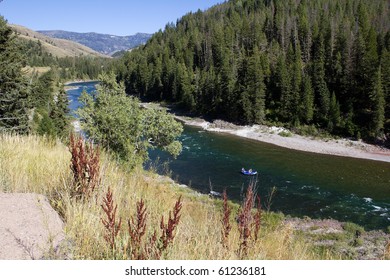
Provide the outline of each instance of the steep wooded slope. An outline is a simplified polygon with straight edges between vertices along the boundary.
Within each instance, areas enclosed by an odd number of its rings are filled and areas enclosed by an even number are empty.
[[[280,1],[266,0],[231,0],[203,12],[189,13],[174,24],[167,25],[164,31],[155,34],[145,46],[127,55],[118,71],[120,79],[125,81],[128,93],[150,100],[167,100],[181,105],[186,110],[213,117],[246,124],[269,122],[313,130],[319,129],[342,135],[385,140],[390,130],[390,32],[390,17],[388,0],[371,1],[349,0],[340,1],[324,0],[315,1],[299,0]]]

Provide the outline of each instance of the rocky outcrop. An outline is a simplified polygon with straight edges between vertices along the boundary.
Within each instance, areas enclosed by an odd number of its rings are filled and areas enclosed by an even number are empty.
[[[7,260],[56,259],[64,259],[68,258],[64,253],[63,247],[65,236],[63,229],[63,223],[57,212],[51,207],[47,198],[41,195],[35,194],[10,194],[0,193],[0,259]]]

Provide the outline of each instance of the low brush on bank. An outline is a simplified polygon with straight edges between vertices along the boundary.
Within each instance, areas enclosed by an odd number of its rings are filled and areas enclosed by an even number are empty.
[[[100,182],[88,199],[79,199],[73,195],[74,178],[70,168],[71,154],[66,146],[60,142],[34,136],[22,136],[0,135],[0,191],[5,192],[39,193],[48,197],[52,205],[64,218],[66,235],[72,245],[73,259],[114,259],[131,258],[131,253],[123,253],[113,252],[113,242],[107,242],[107,229],[102,221],[107,217],[102,208],[109,188],[111,198],[115,203],[117,220],[128,221],[137,211],[141,200],[147,209],[147,228],[150,233],[160,233],[162,224],[161,216],[170,212],[181,196],[180,222],[178,220],[170,246],[161,254],[161,259],[239,259],[242,255],[242,235],[240,238],[240,223],[236,221],[240,217],[239,206],[229,201],[216,200],[177,185],[169,180],[162,180],[154,174],[138,169],[129,172],[102,151],[100,155]],[[295,235],[292,227],[283,221],[283,215],[265,212],[261,214],[261,223],[258,227],[259,232],[256,239],[245,251],[245,259],[311,259],[338,258],[338,256],[325,251],[318,252],[300,236]],[[119,234],[115,244],[118,248],[127,248],[128,234]],[[226,215],[223,210],[229,204],[231,215]],[[227,225],[229,225],[229,233],[224,235]],[[126,227],[124,222],[122,228]]]

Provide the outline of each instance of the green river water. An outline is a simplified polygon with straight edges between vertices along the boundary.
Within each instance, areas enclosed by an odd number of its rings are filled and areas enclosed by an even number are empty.
[[[222,192],[225,187],[231,199],[240,200],[242,193],[252,181],[256,181],[256,185],[265,205],[272,187],[276,187],[276,192],[272,200],[271,210],[278,211],[295,216],[308,216],[314,218],[333,218],[343,221],[352,221],[370,229],[385,228],[390,225],[390,163],[317,154],[292,150],[269,144],[225,134],[206,132],[197,128],[186,126],[182,136],[183,150],[182,154],[175,160],[160,151],[151,151],[151,160],[158,158],[163,162],[169,160],[169,168],[172,172],[172,177],[178,181],[206,193],[210,191],[211,184],[213,191]],[[259,172],[258,176],[250,178],[240,174],[241,167],[252,168]]]
[[[156,150],[149,152],[153,166],[158,158],[157,170],[161,173],[165,173],[167,164],[161,164],[168,161],[168,165],[172,178],[201,192],[208,193],[211,185],[214,192],[222,192],[226,187],[229,197],[239,202],[243,193],[251,181],[255,182],[263,201],[264,207],[268,207],[267,198],[272,187],[277,187],[269,209],[300,217],[307,216],[313,218],[333,218],[342,221],[350,221],[363,226],[367,229],[383,229],[390,226],[390,163],[375,161],[317,154],[292,150],[269,144],[225,134],[207,132],[197,128],[186,126],[181,137],[183,152],[177,159],[173,159],[163,152]],[[73,111],[78,106],[77,97],[83,91],[81,87],[67,92],[71,101],[70,107]],[[241,175],[240,171],[242,167],[251,168],[258,171],[260,175],[251,178]],[[93,90],[93,83],[83,84],[87,90]]]

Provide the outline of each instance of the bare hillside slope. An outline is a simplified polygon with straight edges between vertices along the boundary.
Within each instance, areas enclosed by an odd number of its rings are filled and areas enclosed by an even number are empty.
[[[34,31],[22,26],[18,25],[10,24],[9,26],[14,30],[19,37],[23,39],[36,41],[40,41],[44,50],[56,57],[77,56],[87,55],[92,56],[98,56],[102,57],[103,55],[95,51],[90,48],[85,46],[78,43],[67,40],[61,39],[51,38],[40,33]]]

